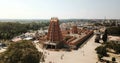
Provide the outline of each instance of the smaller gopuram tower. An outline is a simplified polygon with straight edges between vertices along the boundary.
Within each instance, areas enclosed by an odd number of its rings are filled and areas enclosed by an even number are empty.
[[[75,25],[73,26],[72,27],[72,33],[77,34],[78,33],[78,29],[76,25]]]

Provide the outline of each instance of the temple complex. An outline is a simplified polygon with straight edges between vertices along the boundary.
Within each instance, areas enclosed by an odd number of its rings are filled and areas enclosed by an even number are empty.
[[[65,23],[63,23],[60,27],[59,24],[59,19],[55,17],[54,17],[52,18],[51,18],[49,26],[47,35],[44,37],[46,37],[46,41],[43,41],[45,49],[46,48],[50,48],[55,49],[60,47],[60,48],[64,47],[62,48],[73,48],[73,49],[77,48],[83,43],[93,34],[93,30],[88,29],[83,27],[78,27],[77,24],[73,23],[65,25],[67,24]],[[41,39],[43,39],[42,37]]]

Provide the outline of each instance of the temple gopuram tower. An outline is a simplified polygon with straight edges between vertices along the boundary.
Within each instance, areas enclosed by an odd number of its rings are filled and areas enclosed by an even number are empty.
[[[53,45],[57,44],[63,40],[62,34],[59,26],[59,22],[58,18],[54,18],[56,17],[52,18],[51,18],[49,27],[48,32],[48,34],[47,39],[48,39],[50,44]]]
[[[78,32],[77,26],[75,25],[73,26],[72,27],[72,32],[73,34],[77,34]]]

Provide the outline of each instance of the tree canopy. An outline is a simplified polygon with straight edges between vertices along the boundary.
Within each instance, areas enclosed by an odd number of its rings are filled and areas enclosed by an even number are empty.
[[[103,56],[107,56],[107,51],[105,46],[100,46],[95,49],[98,55],[99,54]]]
[[[104,35],[103,33],[102,39],[104,43],[107,42],[108,37],[107,32],[107,30],[105,30]]]
[[[41,58],[43,59],[42,55],[44,54],[40,52],[36,49],[36,48],[32,43],[31,41],[21,41],[19,42],[10,44],[10,45],[5,52],[1,53],[0,56],[0,63],[39,63]]]
[[[107,31],[109,35],[115,35],[120,36],[120,26],[116,27],[111,27],[107,28]]]
[[[24,24],[16,22],[0,22],[0,39],[10,39],[16,36],[26,32],[29,30],[37,30],[41,28],[42,27],[48,26],[49,24],[49,22],[43,22],[37,23],[33,22],[29,23],[24,23]]]

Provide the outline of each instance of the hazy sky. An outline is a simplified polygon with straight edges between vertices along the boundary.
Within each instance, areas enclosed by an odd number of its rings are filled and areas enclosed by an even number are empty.
[[[81,18],[79,19],[86,18],[92,18],[90,19],[99,18],[104,18],[106,15],[106,18],[112,18],[117,19],[115,18],[119,19],[120,17],[120,0],[0,0],[0,18],[3,19],[7,18],[8,19],[37,19],[35,18],[40,19],[48,19],[52,17],[65,18]]]

